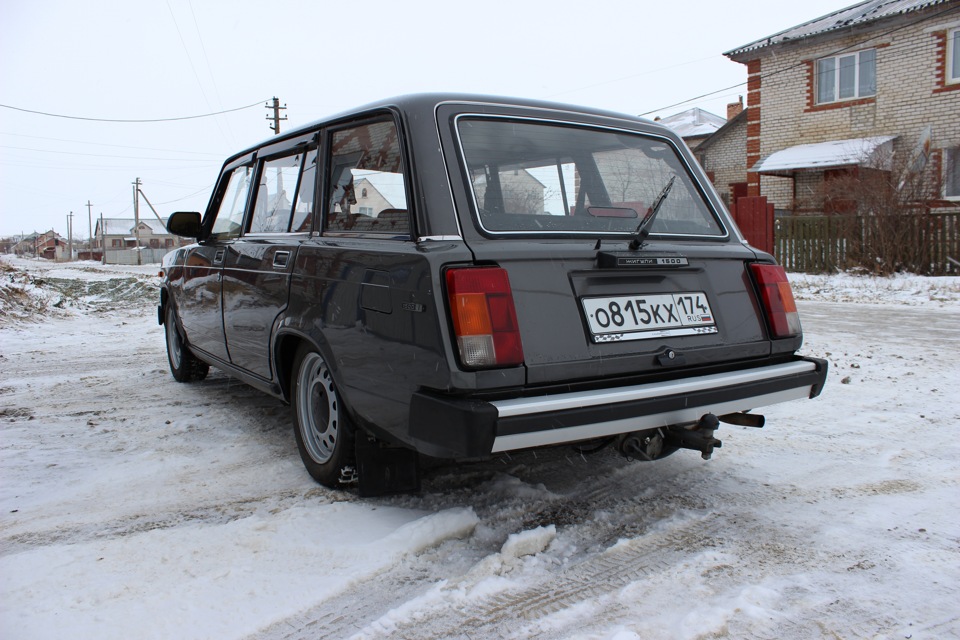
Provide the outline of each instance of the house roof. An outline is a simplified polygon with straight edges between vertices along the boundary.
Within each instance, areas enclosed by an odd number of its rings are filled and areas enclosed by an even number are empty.
[[[875,168],[886,168],[892,153],[892,142],[897,136],[876,136],[874,137],[840,140],[794,146],[775,152],[758,162],[752,170],[765,175],[790,176],[803,171],[821,171],[826,169],[849,166],[867,166]]]
[[[709,136],[721,128],[727,122],[724,118],[699,108],[694,108],[660,119],[659,123],[668,127],[682,138],[699,137]]]
[[[724,53],[724,55],[732,57],[769,46],[802,39],[829,32],[867,23],[886,18],[909,13],[937,5],[945,5],[955,0],[867,0],[809,21],[755,41]]]

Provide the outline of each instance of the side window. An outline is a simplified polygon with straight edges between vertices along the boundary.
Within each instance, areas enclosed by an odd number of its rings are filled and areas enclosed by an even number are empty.
[[[234,169],[230,176],[227,186],[224,193],[210,234],[220,239],[238,238],[241,232],[247,198],[252,177],[252,166],[245,166]]]
[[[308,171],[315,171],[316,150],[301,150],[297,154],[269,160],[262,164],[254,209],[249,229],[250,233],[284,233],[291,229],[292,218],[297,218],[293,222],[295,231],[305,226],[309,230],[313,201],[313,174]]]
[[[313,220],[313,213],[315,209],[315,187],[317,170],[318,152],[315,148],[306,153],[306,158],[303,164],[302,171],[293,213],[293,218],[290,230],[296,232],[310,231]]]
[[[327,231],[350,231],[362,233],[382,233],[392,235],[407,235],[410,231],[405,184],[397,129],[392,120],[367,124],[334,132],[332,136],[329,169],[330,196],[325,227]]]

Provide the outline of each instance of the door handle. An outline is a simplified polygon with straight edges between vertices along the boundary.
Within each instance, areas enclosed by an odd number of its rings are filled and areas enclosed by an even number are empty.
[[[274,254],[273,261],[273,267],[280,268],[286,268],[290,254],[290,251],[278,251]]]
[[[213,262],[215,264],[219,264],[223,262],[225,254],[225,250],[220,250],[216,251],[215,256]]]

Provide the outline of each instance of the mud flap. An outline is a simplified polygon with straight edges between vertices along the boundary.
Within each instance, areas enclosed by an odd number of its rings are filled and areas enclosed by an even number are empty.
[[[359,437],[356,441],[356,461],[358,473],[358,492],[361,497],[374,497],[388,494],[405,493],[415,493],[420,491],[420,485],[418,455],[414,450],[396,447],[386,447],[371,438]]]

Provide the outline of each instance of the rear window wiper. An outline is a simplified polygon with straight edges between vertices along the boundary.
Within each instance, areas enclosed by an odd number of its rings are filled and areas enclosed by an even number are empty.
[[[670,192],[676,179],[676,174],[669,180],[659,194],[639,224],[629,245],[629,249],[634,250],[638,249],[649,235],[652,225],[661,206]]]

